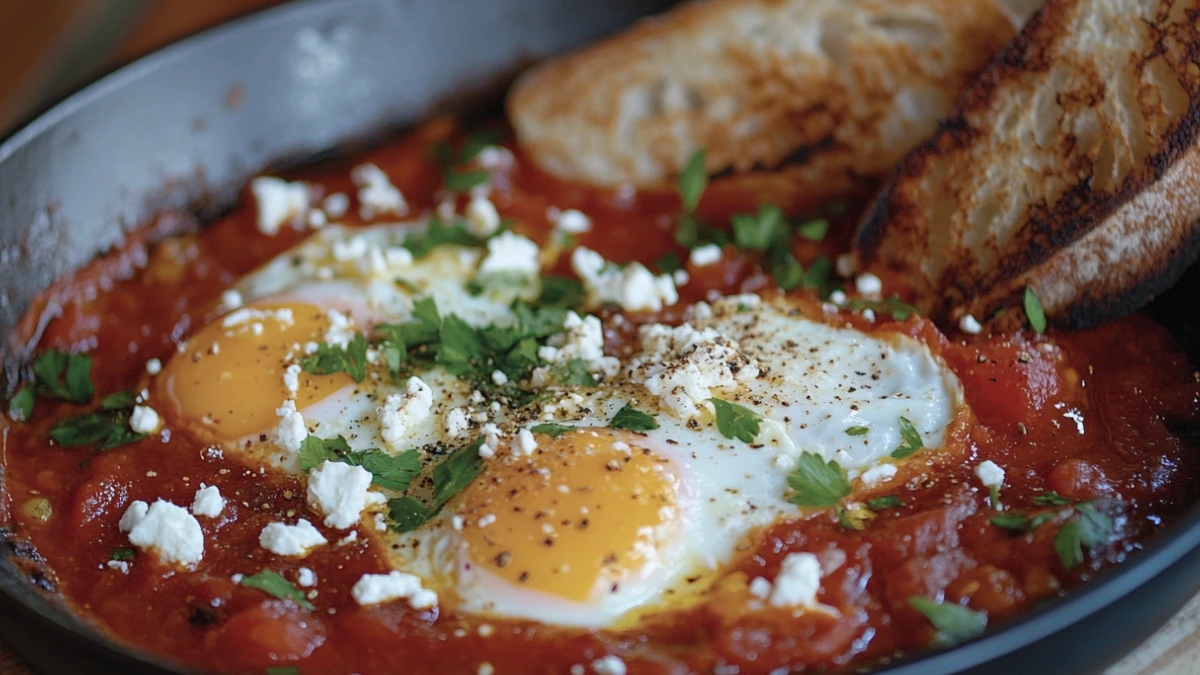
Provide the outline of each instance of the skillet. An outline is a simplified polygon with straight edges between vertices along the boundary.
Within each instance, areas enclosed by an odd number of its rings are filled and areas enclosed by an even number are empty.
[[[552,0],[308,0],[260,13],[178,43],[121,69],[59,103],[0,144],[0,336],[9,336],[33,294],[119,241],[123,232],[165,209],[183,209],[203,220],[230,206],[243,182],[267,164],[300,160],[382,136],[441,110],[467,111],[495,101],[511,77],[526,63],[589,41],[670,3],[663,0],[558,1]],[[963,646],[903,660],[882,671],[895,675],[954,673],[1094,672],[1115,660],[1154,631],[1200,587],[1200,508],[1147,545],[1147,549],[1068,596]],[[47,673],[121,672],[133,674],[174,672],[166,664],[117,645],[67,611],[53,596],[53,582],[38,570],[36,554],[1,533],[6,543],[0,561],[0,635],[36,668]],[[1200,288],[1200,275],[1193,273],[1149,310],[1179,337],[1195,363],[1200,352],[1200,318],[1188,309]],[[11,388],[26,346],[6,337],[0,344],[4,386]]]

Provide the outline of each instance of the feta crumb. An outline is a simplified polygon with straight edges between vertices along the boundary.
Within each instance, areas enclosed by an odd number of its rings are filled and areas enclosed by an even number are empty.
[[[570,675],[584,675],[586,668],[581,664],[573,664],[570,669]]]
[[[220,305],[220,309],[225,312],[229,312],[242,307],[244,303],[242,295],[235,289],[227,289],[222,293]]]
[[[137,433],[145,434],[149,434],[158,430],[161,423],[159,416],[155,410],[148,406],[136,405],[133,410],[129,421],[131,430]]]
[[[985,487],[998,487],[1003,484],[1005,477],[1005,471],[1001,467],[990,460],[985,460],[975,467],[975,473]]]
[[[310,569],[306,567],[302,567],[297,570],[297,584],[301,587],[307,588],[316,585],[317,581],[316,574]]]
[[[567,234],[580,234],[590,231],[592,223],[589,217],[580,211],[575,209],[568,209],[559,213],[555,221],[555,228]]]
[[[869,273],[865,273],[856,277],[855,284],[856,290],[863,295],[876,295],[882,292],[882,281],[875,275]]]
[[[299,452],[302,442],[308,437],[308,431],[302,415],[298,412],[294,401],[289,399],[285,401],[275,412],[281,418],[275,430],[274,441],[277,446],[290,452]]]
[[[583,361],[589,373],[601,373],[608,377],[616,375],[620,366],[619,359],[605,355],[603,326],[598,318],[592,315],[581,317],[573,311],[568,311],[563,323],[564,332],[550,336],[546,345],[538,348],[538,358],[547,364],[568,363],[577,359]]]
[[[325,312],[330,324],[323,336],[323,341],[330,345],[345,349],[356,336],[353,319],[347,315],[334,309],[329,309]]]
[[[388,267],[407,267],[412,265],[414,261],[413,255],[408,249],[401,247],[390,247],[384,251],[384,258]]]
[[[496,522],[497,518],[494,514],[487,514],[478,520],[477,526],[481,528],[485,528]]]
[[[106,564],[107,567],[111,569],[116,569],[127,575],[132,564],[128,561],[108,560]]]
[[[756,577],[749,583],[748,588],[750,594],[754,597],[765,600],[769,597],[773,589],[772,583],[768,580],[762,577]]]
[[[627,671],[626,663],[620,657],[613,655],[608,655],[592,661],[592,667],[597,675],[625,675]]]
[[[313,229],[319,229],[328,223],[328,219],[325,213],[319,209],[313,209],[308,212],[306,219],[306,224]]]
[[[686,285],[690,280],[690,275],[686,270],[681,268],[671,273],[671,277],[677,287]]]
[[[285,370],[283,380],[285,387],[292,398],[298,393],[299,385],[299,375],[303,368],[298,364],[291,364]]]
[[[692,249],[689,258],[692,265],[696,267],[705,267],[716,263],[720,261],[724,252],[721,247],[715,244],[708,244]]]
[[[778,607],[813,606],[820,587],[821,566],[817,557],[810,553],[790,553],[782,561],[770,598],[770,604]]]
[[[295,525],[289,525],[277,522],[268,524],[260,533],[259,542],[261,547],[278,555],[287,556],[304,556],[311,550],[327,543],[325,538],[307,519],[299,519]]]
[[[495,456],[495,452],[494,448],[486,443],[480,445],[478,452],[478,456],[484,459],[490,459]]]
[[[377,408],[382,438],[391,448],[399,450],[404,440],[413,430],[429,416],[433,403],[433,393],[431,388],[418,377],[414,376],[408,379],[405,393],[388,395],[383,406]]]
[[[145,367],[147,373],[152,376],[159,374],[162,369],[162,361],[156,358],[152,358],[146,362]]]
[[[402,216],[408,213],[408,206],[400,190],[393,185],[385,172],[372,162],[354,167],[351,171],[351,179],[359,189],[357,194],[360,207],[359,211],[362,218],[369,220],[380,214],[391,213]]]
[[[684,419],[698,414],[700,407],[711,398],[710,389],[714,387],[735,387],[743,380],[756,378],[761,370],[756,362],[741,353],[739,343],[723,336],[710,327],[697,331],[691,324],[686,323],[676,327],[659,324],[644,325],[639,332],[643,352],[631,359],[628,374],[632,381],[642,382],[649,392],[659,397],[662,404]]]
[[[487,254],[480,265],[477,274],[481,276],[497,273],[514,273],[535,276],[540,272],[540,250],[537,244],[526,237],[507,231],[488,240],[487,245]]]
[[[463,408],[454,408],[447,413],[445,420],[445,426],[447,435],[453,438],[461,437],[467,430],[469,426],[469,421],[467,415],[467,411]]]
[[[872,467],[863,472],[861,476],[862,481],[866,487],[871,488],[883,483],[890,481],[897,473],[897,469],[895,465],[888,463],[883,463]]]
[[[591,303],[598,305],[607,302],[613,302],[627,310],[642,310],[659,311],[665,306],[674,305],[679,299],[673,278],[669,275],[654,276],[643,264],[635,262],[622,267],[608,264],[600,254],[584,247],[573,249],[571,260],[572,268],[583,281]]]
[[[515,441],[511,445],[511,450],[515,456],[531,456],[538,446],[536,439],[531,431],[526,429],[519,430]]]
[[[225,506],[225,499],[221,496],[217,486],[207,486],[201,482],[201,487],[195,494],[192,506],[192,512],[194,515],[215,518],[220,515]]]
[[[277,234],[283,224],[290,222],[297,222],[309,206],[309,186],[302,182],[289,182],[275,177],[258,177],[251,181],[251,190],[257,205],[257,225],[260,232],[269,236]]]
[[[202,559],[204,550],[204,535],[199,523],[192,514],[184,508],[160,499],[149,506],[140,501],[133,502],[122,517],[119,526],[122,532],[127,532],[130,543],[142,549],[153,549],[164,563],[196,564]]]
[[[838,255],[835,263],[837,275],[843,278],[848,278],[853,275],[857,265],[854,254],[850,253]]]
[[[419,577],[394,570],[385,575],[375,574],[364,574],[353,587],[351,593],[357,603],[364,606],[404,598],[413,609],[428,609],[437,606],[437,595],[433,591],[423,588]]]
[[[464,213],[467,223],[467,230],[472,234],[478,237],[487,237],[496,232],[501,223],[501,218],[494,204],[486,196],[477,196],[472,198],[466,207]]]
[[[983,328],[977,319],[972,314],[966,314],[959,320],[959,328],[965,333],[974,335],[982,332]]]
[[[507,376],[503,371],[499,370],[492,371],[491,377],[492,381],[498,386],[503,386],[508,384],[509,380]]]
[[[477,670],[477,675],[494,675],[495,671],[494,667],[489,663],[485,662],[480,664]]]
[[[331,218],[340,218],[348,212],[350,201],[348,196],[344,193],[332,193],[324,199],[321,204],[322,210]]]
[[[840,306],[846,303],[848,299],[845,293],[841,290],[835,290],[830,293],[829,300],[834,304]]]
[[[370,506],[383,504],[387,499],[381,494],[370,490],[373,475],[362,467],[328,460],[310,471],[307,489],[307,498],[310,505],[325,516],[324,525],[337,529],[347,529],[359,522],[362,512]]]
[[[502,146],[489,145],[483,148],[476,157],[476,161],[481,168],[490,169],[506,169],[511,167],[515,161],[515,158],[510,150]]]
[[[862,311],[861,316],[866,320],[870,322],[874,322],[876,318],[875,312],[871,309],[867,308]]]
[[[226,315],[222,321],[222,328],[228,328],[243,325],[255,320],[264,320],[271,319],[286,327],[294,326],[294,315],[292,309],[284,308],[276,310],[264,310],[242,307]],[[262,327],[261,323],[252,323],[251,327],[257,326],[256,334],[261,334]]]

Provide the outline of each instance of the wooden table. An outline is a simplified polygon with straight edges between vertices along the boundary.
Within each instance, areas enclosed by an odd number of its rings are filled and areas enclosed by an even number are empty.
[[[71,80],[85,80],[114,63],[123,62],[183,36],[241,14],[277,3],[281,0],[176,0],[144,3],[139,0],[39,0],[35,2],[13,1],[5,3],[5,20],[0,23],[0,131],[30,109],[38,107],[41,102],[75,86]],[[1200,630],[1200,598],[1198,594],[1152,638],[1107,671],[1106,675],[1191,675],[1200,671]],[[63,53],[72,54],[75,61],[86,58],[76,50],[52,49],[72,40],[88,42],[93,50],[102,50],[111,55],[90,64],[61,63]],[[29,675],[30,671],[0,642],[0,675]],[[109,24],[126,13],[132,23],[124,30]],[[54,89],[36,84],[50,74],[58,74]],[[102,25],[108,32],[97,34],[97,21],[108,19]]]

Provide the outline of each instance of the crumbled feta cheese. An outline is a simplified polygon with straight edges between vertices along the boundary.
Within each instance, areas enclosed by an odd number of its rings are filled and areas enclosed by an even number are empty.
[[[876,318],[875,312],[869,308],[863,310],[861,314],[864,319],[870,322],[874,322]]]
[[[649,392],[659,397],[662,404],[684,419],[699,413],[700,406],[712,398],[709,390],[714,387],[736,387],[740,381],[757,377],[760,371],[758,364],[741,353],[739,344],[708,327],[698,332],[691,324],[686,323],[676,327],[659,324],[644,325],[640,331],[643,352],[631,360],[628,373],[633,382],[642,382]]]
[[[482,276],[497,273],[512,273],[536,276],[540,271],[540,250],[537,244],[526,237],[507,231],[488,240],[487,245],[487,254],[480,265],[477,275]]]
[[[677,287],[686,285],[690,280],[690,275],[686,270],[681,268],[671,273],[671,277]]]
[[[519,456],[530,456],[537,449],[538,445],[536,439],[531,431],[527,429],[522,429],[518,431],[516,439],[511,445],[511,449],[514,455]]]
[[[289,182],[273,177],[259,177],[251,180],[251,190],[257,205],[257,223],[259,231],[269,236],[277,234],[283,224],[298,221],[307,209],[309,204],[309,186],[302,182]]]
[[[202,559],[204,550],[204,535],[199,523],[193,515],[184,508],[160,499],[149,506],[140,501],[133,502],[123,516],[119,524],[121,531],[128,533],[130,543],[142,549],[154,550],[164,563],[196,564]]]
[[[327,543],[326,539],[307,519],[299,519],[295,526],[277,522],[268,524],[260,533],[259,542],[262,548],[282,556],[304,556],[311,550]]]
[[[863,472],[861,476],[862,481],[866,487],[871,488],[883,483],[890,481],[897,473],[897,469],[895,465],[888,463],[883,463],[872,467]]]
[[[153,376],[159,374],[162,369],[162,361],[156,358],[151,358],[146,362],[145,367],[147,374]]]
[[[481,528],[485,528],[496,522],[497,518],[494,514],[487,514],[478,520],[477,526]]]
[[[322,339],[329,345],[345,349],[357,334],[351,317],[336,310],[329,309],[325,311],[330,324]]]
[[[765,600],[770,596],[773,586],[770,581],[762,577],[756,577],[749,583],[748,588],[749,593],[754,597]]]
[[[972,314],[966,314],[960,319],[959,324],[960,329],[965,333],[970,334],[978,334],[982,332],[983,328],[977,319]]]
[[[339,262],[347,262],[360,260],[366,256],[368,251],[369,245],[364,237],[360,235],[356,235],[342,239],[335,239],[331,245],[330,251],[334,259]]]
[[[770,604],[778,607],[811,606],[815,604],[816,595],[820,588],[821,566],[816,556],[810,553],[792,553],[787,555],[781,563],[780,571],[775,580],[774,587],[769,600]]]
[[[856,277],[855,284],[856,290],[863,295],[876,295],[882,292],[882,281],[875,275],[869,273],[865,273]]]
[[[387,175],[376,164],[369,163],[355,166],[351,171],[351,179],[358,188],[359,213],[365,219],[371,219],[380,214],[391,213],[402,216],[408,212],[408,206],[401,192],[390,181]]]
[[[407,381],[405,394],[390,394],[382,406],[377,409],[382,438],[387,445],[398,450],[409,433],[429,416],[433,403],[433,393],[431,388],[419,378],[414,376]]]
[[[501,435],[502,435],[498,426],[493,423],[486,423],[481,429],[481,433],[485,439],[485,444],[489,446],[493,449],[499,447]]]
[[[514,165],[515,159],[511,151],[504,147],[500,146],[486,146],[479,153],[476,158],[476,162],[481,168],[490,169],[507,169]]]
[[[848,299],[845,293],[840,290],[833,290],[829,296],[829,301],[838,306],[844,305]]]
[[[691,250],[689,258],[691,264],[696,267],[703,267],[714,264],[720,261],[724,252],[721,247],[715,244],[702,245]]]
[[[309,227],[313,229],[319,229],[328,223],[328,219],[325,213],[319,209],[313,209],[308,212],[306,219],[306,222]]]
[[[1001,467],[990,460],[985,460],[975,467],[975,473],[985,487],[998,487],[1003,484],[1005,477],[1005,471]]]
[[[401,247],[390,247],[384,251],[384,259],[389,267],[407,267],[412,265],[414,261],[413,255],[408,249]]]
[[[281,448],[293,452],[299,452],[302,443],[309,435],[302,415],[298,412],[294,401],[289,399],[285,401],[275,412],[281,418],[275,430],[274,443]]]
[[[494,675],[495,671],[494,667],[489,663],[485,662],[481,663],[477,669],[477,675]]]
[[[383,504],[387,500],[382,494],[369,490],[373,475],[362,467],[328,460],[309,472],[307,498],[310,505],[325,516],[324,525],[337,529],[347,529],[359,522],[362,513],[367,507]]]
[[[467,430],[469,426],[469,422],[467,412],[464,408],[454,408],[447,413],[445,420],[446,433],[449,437],[456,438],[462,436]]]
[[[302,567],[297,570],[297,584],[301,587],[309,588],[317,584],[317,576],[310,568]]]
[[[243,297],[237,289],[227,289],[222,293],[220,305],[220,309],[225,312],[229,312],[242,307],[244,303]]]
[[[620,366],[619,359],[604,355],[604,339],[603,328],[599,318],[592,315],[581,317],[573,311],[568,311],[563,324],[564,332],[550,336],[546,346],[538,347],[538,358],[548,364],[568,363],[577,359],[582,360],[586,365],[587,370],[592,373],[602,373],[607,377],[615,376]]]
[[[555,220],[555,228],[567,234],[580,234],[590,231],[592,223],[589,217],[580,211],[575,209],[567,209],[558,214]]]
[[[111,569],[116,569],[127,575],[131,567],[131,563],[127,561],[110,560],[106,562],[106,566]]]
[[[283,380],[285,387],[289,393],[293,397],[297,394],[299,387],[299,376],[302,369],[299,364],[291,364],[285,370]]]
[[[476,196],[471,199],[466,208],[464,214],[466,218],[468,231],[477,237],[487,237],[495,233],[501,223],[501,218],[494,204],[486,196]]]
[[[332,218],[340,218],[346,214],[349,208],[350,201],[348,196],[344,193],[332,193],[324,199],[321,204],[322,211]]]
[[[679,300],[673,278],[669,275],[654,276],[643,264],[635,262],[622,267],[608,264],[600,254],[584,247],[573,249],[571,260],[572,268],[583,282],[591,303],[598,305],[607,302],[614,302],[624,309],[659,311],[665,306],[673,305]]]
[[[437,606],[438,599],[436,593],[422,587],[421,580],[418,576],[395,571],[385,575],[375,574],[364,574],[351,590],[352,596],[359,605],[370,605],[397,599],[405,599],[413,609],[428,609]]]
[[[148,434],[155,432],[159,429],[161,422],[160,417],[154,409],[148,406],[136,405],[131,414],[129,422],[131,430],[137,433]]]
[[[200,488],[195,494],[192,506],[192,512],[194,515],[215,518],[224,510],[225,504],[225,499],[221,496],[217,486],[207,486],[202,483]]]
[[[597,675],[625,675],[627,671],[626,664],[620,657],[613,655],[608,655],[592,661],[592,668]]]
[[[273,320],[287,327],[294,325],[294,313],[289,307],[276,310],[264,310],[242,307],[226,315],[222,321],[222,328],[229,328],[245,324],[252,321],[261,320]],[[259,326],[257,333],[261,333],[261,324],[250,324]]]
[[[507,376],[503,371],[499,370],[495,370],[491,375],[492,381],[498,386],[503,386],[508,384],[509,380]]]

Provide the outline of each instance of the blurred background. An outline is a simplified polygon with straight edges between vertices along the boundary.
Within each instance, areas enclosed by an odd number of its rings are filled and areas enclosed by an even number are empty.
[[[172,41],[224,21],[284,1],[280,0],[0,0],[0,137],[6,136],[34,113],[103,73]]]

